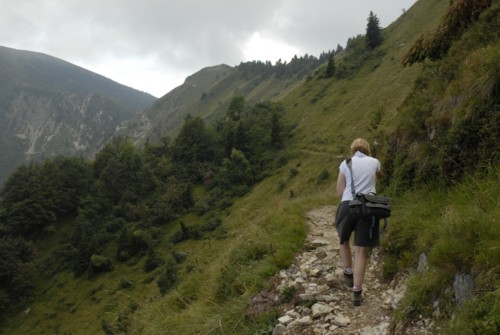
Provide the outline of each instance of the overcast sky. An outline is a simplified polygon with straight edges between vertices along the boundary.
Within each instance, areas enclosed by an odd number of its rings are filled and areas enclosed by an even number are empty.
[[[380,20],[381,27],[386,27],[414,4],[416,0],[257,0],[248,1],[228,0],[0,0],[0,45],[13,48],[41,52],[60,58],[105,76],[126,85],[160,97],[183,83],[185,78],[205,67],[222,64],[234,66],[243,61],[270,60],[273,64],[279,59],[289,61],[294,55],[301,56],[307,53],[318,57],[321,52],[335,49],[338,43],[344,47],[348,38],[365,32],[369,12],[373,11]]]

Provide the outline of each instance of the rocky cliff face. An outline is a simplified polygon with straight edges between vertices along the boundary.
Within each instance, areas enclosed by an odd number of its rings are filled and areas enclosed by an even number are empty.
[[[12,95],[7,108],[0,117],[3,126],[2,137],[2,143],[6,150],[0,157],[0,179],[5,178],[18,164],[34,160],[49,158],[59,154],[82,156],[86,158],[92,158],[114,134],[119,124],[132,116],[132,112],[128,111],[110,99],[94,94],[82,95],[71,93],[43,93],[30,90],[21,90],[16,94]]]
[[[143,92],[138,91],[59,59],[43,54],[0,47],[0,122],[0,185],[18,165],[34,160],[46,159],[56,155],[74,155],[92,158],[115,133],[119,125],[153,104],[156,98]]]
[[[61,93],[53,95],[34,94],[21,90],[18,95],[13,98],[10,107],[5,116],[4,122],[8,125],[6,135],[13,140],[18,140],[24,149],[23,153],[28,158],[37,156],[46,157],[61,153],[80,154],[86,157],[90,157],[97,152],[106,140],[113,134],[117,125],[128,116],[124,113],[120,113],[119,107],[106,99],[94,94],[84,96],[70,93]]]

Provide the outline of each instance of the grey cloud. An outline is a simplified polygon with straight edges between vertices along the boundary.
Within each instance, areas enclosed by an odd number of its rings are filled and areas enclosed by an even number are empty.
[[[401,14],[401,9],[409,6],[416,0],[360,0],[350,1],[328,0],[263,0],[245,1],[223,0],[105,0],[67,0],[63,1],[49,0],[0,0],[1,15],[0,26],[0,45],[11,47],[44,52],[72,62],[89,64],[98,62],[102,59],[121,58],[136,59],[154,58],[159,61],[158,66],[169,71],[190,74],[203,67],[224,63],[234,66],[244,59],[243,51],[245,44],[254,33],[258,32],[281,43],[292,46],[301,52],[315,55],[333,48],[339,43],[344,45],[348,37],[364,32],[367,17],[370,10],[379,16],[383,25],[389,24],[387,17],[393,20]]]

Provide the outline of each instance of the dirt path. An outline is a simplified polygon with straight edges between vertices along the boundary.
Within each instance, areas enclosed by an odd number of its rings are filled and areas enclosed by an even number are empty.
[[[393,307],[402,295],[401,288],[395,289],[391,288],[389,283],[382,281],[378,253],[378,249],[374,249],[369,260],[363,288],[363,304],[357,308],[352,306],[352,292],[341,284],[339,279],[342,272],[342,268],[339,255],[339,243],[334,221],[336,206],[327,206],[310,211],[307,216],[310,230],[306,242],[304,251],[296,256],[294,263],[287,270],[282,270],[274,280],[274,288],[253,298],[252,303],[256,306],[267,301],[280,311],[279,323],[274,328],[272,335],[309,334],[319,335],[324,334],[388,334]]]

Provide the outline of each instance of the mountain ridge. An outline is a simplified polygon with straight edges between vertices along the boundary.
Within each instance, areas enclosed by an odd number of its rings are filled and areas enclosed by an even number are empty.
[[[62,59],[40,52],[10,48],[5,46],[0,46],[0,72],[4,78],[3,85],[7,82],[16,82],[21,87],[43,88],[45,90],[59,92],[69,91],[81,94],[87,94],[101,92],[111,96],[118,100],[125,98],[119,96],[120,90],[131,90],[142,93],[126,100],[131,109],[136,109],[144,106],[157,98],[147,93],[135,89],[117,82],[104,76]],[[111,82],[115,86],[109,86]]]

